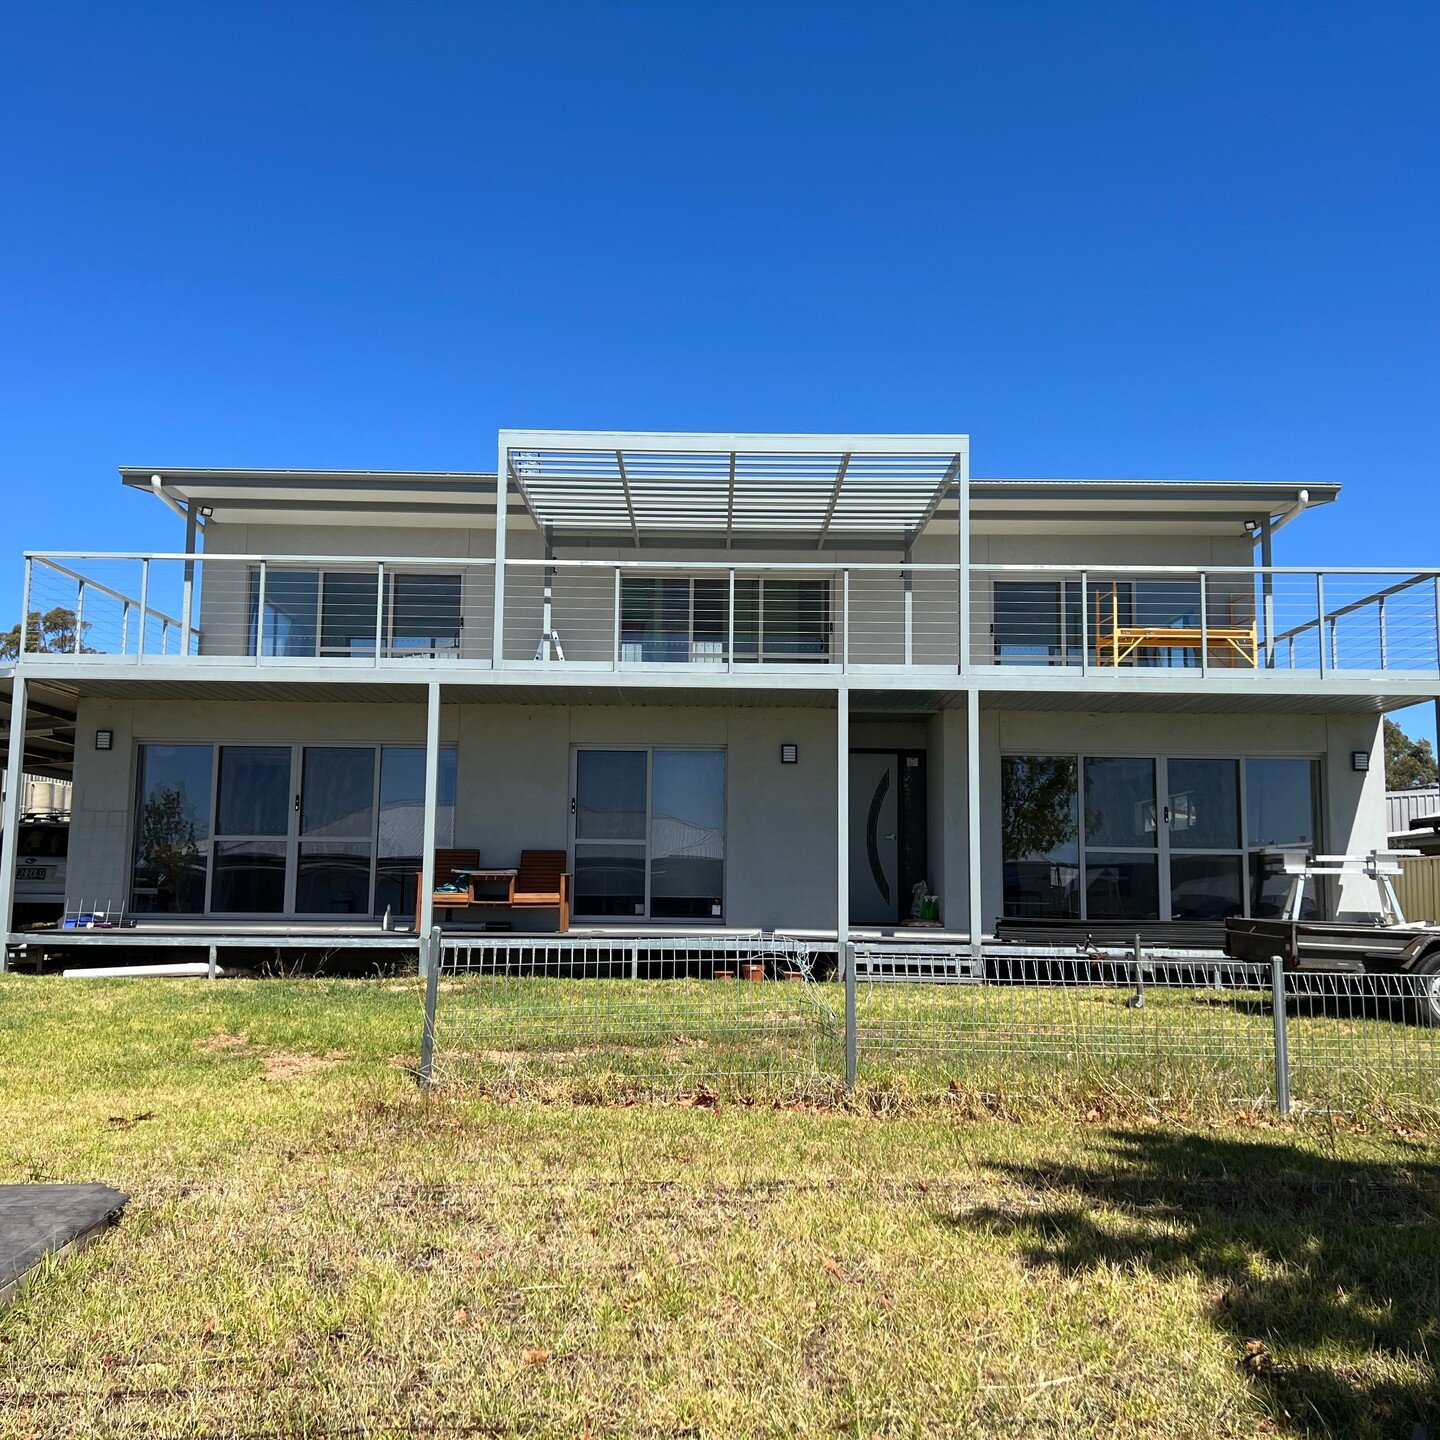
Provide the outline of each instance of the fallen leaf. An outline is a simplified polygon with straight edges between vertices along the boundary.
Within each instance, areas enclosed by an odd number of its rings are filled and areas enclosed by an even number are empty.
[[[535,1366],[540,1366],[545,1364],[550,1360],[552,1352],[546,1349],[527,1349],[523,1354],[524,1364]]]

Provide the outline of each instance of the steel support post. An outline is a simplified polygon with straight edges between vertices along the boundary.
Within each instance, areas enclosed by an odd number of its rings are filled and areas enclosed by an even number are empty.
[[[417,934],[427,937],[433,926],[433,895],[436,879],[434,870],[438,808],[439,750],[441,687],[437,681],[427,684],[427,704],[425,750],[425,787],[421,863],[421,880],[416,919]],[[423,973],[427,973],[430,956],[423,946],[419,957]]]
[[[979,692],[973,687],[967,691],[966,710],[966,741],[967,761],[966,794],[967,809],[968,929],[971,954],[978,962],[982,957],[983,917],[981,835],[980,714]]]
[[[194,583],[196,570],[194,558],[187,558],[184,563],[181,623],[181,656],[188,656],[190,652],[193,618]],[[189,557],[193,557],[195,553],[198,515],[194,501],[186,501],[186,512],[185,553]]]
[[[837,844],[836,894],[837,943],[836,958],[848,989],[852,982],[852,956],[848,953],[849,933],[849,689],[842,683],[836,690],[837,739],[836,810]]]
[[[19,848],[18,829],[24,786],[24,762],[27,710],[27,681],[22,669],[17,669],[13,680],[4,803],[3,845],[0,849],[0,919],[3,923],[3,932],[0,936],[0,974],[8,968],[8,938],[14,930],[13,911]]]
[[[505,569],[508,501],[509,449],[506,433],[501,432],[499,448],[496,485],[496,525],[494,549],[493,615],[491,668],[500,668],[504,665],[505,601]]]
[[[971,527],[969,497],[969,458],[967,446],[960,456],[960,465],[957,478],[959,571],[958,618],[959,632],[958,667],[961,676],[967,676],[971,667],[971,577],[970,573]]]

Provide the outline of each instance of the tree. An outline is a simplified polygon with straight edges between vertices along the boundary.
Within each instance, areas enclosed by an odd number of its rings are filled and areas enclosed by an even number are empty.
[[[1434,785],[1440,780],[1440,771],[1430,743],[1427,739],[1414,740],[1403,731],[1398,723],[1387,717],[1384,721],[1384,741],[1387,790],[1398,791]]]
[[[28,653],[67,653],[75,650],[77,616],[72,609],[56,607],[44,612],[30,611],[27,618],[25,646]],[[0,636],[0,660],[15,660],[20,652],[20,627],[18,623]],[[97,653],[94,648],[84,644],[83,636],[91,628],[90,621],[81,622],[81,640],[80,649],[82,653]]]
[[[177,785],[159,785],[146,801],[140,814],[137,862],[155,882],[157,910],[188,911],[198,907],[192,903],[188,881],[199,871],[201,859],[198,831],[192,809],[182,788]]]
[[[1002,796],[1002,834],[1005,859],[1012,861],[1042,858],[1060,848],[1073,845],[1077,839],[1076,796],[1076,765],[1073,759],[1061,757],[1019,756],[1006,758]]]

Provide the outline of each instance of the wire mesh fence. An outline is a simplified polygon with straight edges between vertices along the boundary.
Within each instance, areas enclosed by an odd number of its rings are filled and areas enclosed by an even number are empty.
[[[432,936],[422,1081],[469,1085],[505,1095],[583,1099],[706,1096],[767,1100],[938,1097],[1014,1112],[1103,1100],[1170,1115],[1255,1110],[1440,1115],[1440,976],[1311,972],[1177,951],[1062,951],[1057,948],[1000,946],[978,956],[960,947],[867,944],[848,947],[838,983],[826,979],[835,949],[784,937],[441,939]]]
[[[1381,1110],[1392,1113],[1440,1112],[1440,974],[1286,972],[1284,979],[1286,995],[1286,1039],[1290,1092],[1294,1105],[1344,1113]]]
[[[811,954],[803,942],[756,936],[703,940],[610,939],[545,942],[472,939],[440,944],[427,989],[427,1052],[421,1055],[421,1080],[465,1084],[508,1095],[611,1099],[638,1096],[811,1097],[834,1088],[842,1072],[842,1025],[815,979]]]
[[[951,974],[903,984],[874,980],[859,986],[856,1001],[856,1079],[862,1087],[970,1096],[1008,1107],[1105,1093],[1124,1094],[1170,1110],[1217,1103],[1254,1107],[1275,1094],[1270,967],[1223,960],[1135,959],[1027,951],[1015,954],[956,959]],[[866,953],[866,967],[883,973],[882,956]]]

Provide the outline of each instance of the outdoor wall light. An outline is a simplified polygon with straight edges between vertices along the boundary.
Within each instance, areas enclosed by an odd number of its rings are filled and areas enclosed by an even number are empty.
[[[1352,751],[1351,759],[1353,771],[1359,773],[1369,772],[1370,752],[1363,750]]]
[[[798,764],[798,744],[794,742],[783,742],[780,748],[780,759],[782,764]]]
[[[95,750],[100,751],[110,751],[113,747],[113,729],[97,729],[95,733]]]

